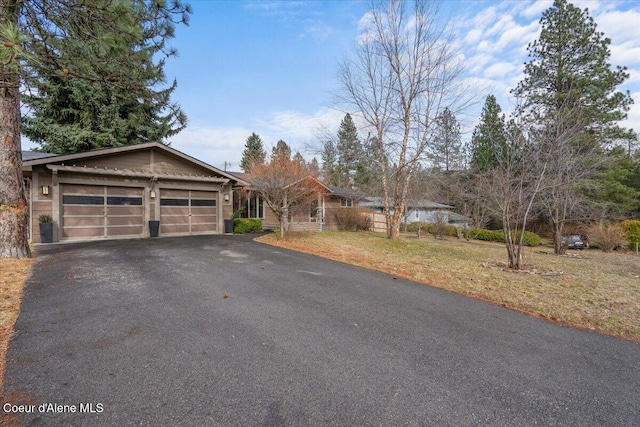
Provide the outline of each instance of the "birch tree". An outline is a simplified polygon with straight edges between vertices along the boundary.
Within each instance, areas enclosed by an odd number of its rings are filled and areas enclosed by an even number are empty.
[[[382,186],[388,238],[396,238],[399,234],[401,221],[405,212],[407,193],[418,165],[426,158],[426,150],[429,145],[435,119],[447,106],[454,114],[461,106],[457,82],[461,69],[449,35],[446,30],[446,23],[440,19],[438,4],[434,1],[420,0],[409,2],[397,0],[382,3],[376,1],[367,15],[367,23],[351,57],[344,60],[339,69],[339,78],[341,89],[338,95],[339,101],[362,118],[369,128],[377,145],[378,158],[376,163],[380,169],[380,180]]]

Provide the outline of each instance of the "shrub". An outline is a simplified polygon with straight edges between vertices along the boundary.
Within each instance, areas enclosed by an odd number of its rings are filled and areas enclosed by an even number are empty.
[[[427,231],[428,223],[420,222],[413,222],[403,225],[406,227],[406,231],[409,232],[417,232],[419,228],[420,228],[422,232]]]
[[[628,221],[623,221],[621,225],[623,230],[630,249],[632,250],[636,250],[636,244],[640,244],[640,220],[626,220]]]
[[[484,229],[472,228],[469,233],[470,237],[474,239],[486,241],[505,243],[505,236],[503,230],[488,230]],[[525,231],[523,242],[524,245],[529,246],[539,246],[541,242],[541,238],[536,234],[532,232]],[[520,239],[520,231],[516,235],[516,240]]]
[[[262,219],[244,218],[235,218],[234,221],[234,233],[245,234],[245,233],[258,232],[262,231]]]
[[[43,215],[39,215],[38,220],[39,223],[50,223],[52,222],[52,218],[51,216],[46,214],[41,214]]]
[[[524,234],[524,238],[523,242],[525,244],[523,245],[535,247],[533,246],[539,246],[541,243],[541,238],[535,233],[527,231],[525,231]],[[518,232],[517,237],[519,240],[520,235]]]
[[[601,222],[591,227],[589,231],[590,238],[599,245],[604,252],[610,252],[619,247],[624,245],[626,241],[625,237],[625,233],[622,226],[619,224],[611,224],[601,221]]]
[[[343,231],[366,231],[371,229],[371,222],[368,218],[360,214],[357,208],[341,208],[336,211],[335,216],[338,230]]]

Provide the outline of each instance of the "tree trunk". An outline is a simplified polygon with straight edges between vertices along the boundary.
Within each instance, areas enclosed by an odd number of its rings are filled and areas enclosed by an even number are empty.
[[[560,255],[566,254],[567,246],[562,242],[563,228],[563,224],[559,223],[553,222],[552,227],[554,243],[554,253]]]
[[[20,119],[19,100],[19,91],[16,78],[6,77],[0,81],[0,258],[22,258],[31,256],[27,235],[28,212],[23,179],[19,123]]]

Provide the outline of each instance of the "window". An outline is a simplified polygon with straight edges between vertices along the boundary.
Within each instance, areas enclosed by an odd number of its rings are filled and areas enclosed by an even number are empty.
[[[216,200],[214,199],[191,199],[191,206],[201,206],[199,207],[208,206],[215,207],[216,205]]]
[[[112,196],[107,198],[107,204],[110,205],[134,206],[142,206],[142,197],[134,197],[116,196]]]
[[[341,198],[340,206],[343,207],[352,207],[353,205],[353,199],[349,198]]]
[[[187,199],[164,198],[163,198],[161,198],[160,203],[161,206],[189,206],[189,200]]]
[[[247,201],[247,208],[248,218],[255,218],[264,219],[264,204],[263,199],[259,196],[251,196]]]
[[[70,195],[63,195],[63,204],[88,205],[104,205],[104,196],[92,196]]]

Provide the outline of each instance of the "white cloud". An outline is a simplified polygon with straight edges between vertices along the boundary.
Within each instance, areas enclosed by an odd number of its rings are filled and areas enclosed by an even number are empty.
[[[503,78],[508,75],[512,73],[517,71],[517,67],[513,64],[508,62],[498,62],[493,64],[486,68],[484,72],[484,76],[488,78]]]
[[[599,30],[604,32],[607,37],[611,38],[613,44],[629,41],[637,41],[640,37],[640,10],[629,10],[627,11],[613,11],[602,13],[595,18]]]
[[[476,42],[481,39],[483,34],[481,30],[476,28],[469,31],[466,36],[465,35],[464,41],[469,44],[472,44]]]
[[[238,128],[217,128],[199,124],[188,127],[178,134],[168,139],[172,147],[189,155],[221,169],[225,169],[225,162],[227,162],[227,169],[232,170],[238,170],[241,157],[245,141],[252,131],[248,129]]]
[[[539,19],[545,10],[552,6],[553,2],[548,0],[540,0],[533,3],[522,12],[522,15],[527,18],[535,18]]]
[[[193,125],[169,139],[171,146],[176,149],[221,169],[225,168],[225,161],[228,170],[239,170],[239,165],[246,140],[252,132],[258,133],[263,141],[268,153],[278,140],[283,139],[294,151],[299,151],[304,154],[309,151],[310,147],[319,145],[317,140],[319,131],[324,127],[332,132],[337,129],[344,116],[344,112],[327,108],[322,108],[310,115],[295,111],[286,111],[276,112],[252,122],[250,127],[243,127],[231,128],[211,126],[202,123]]]

